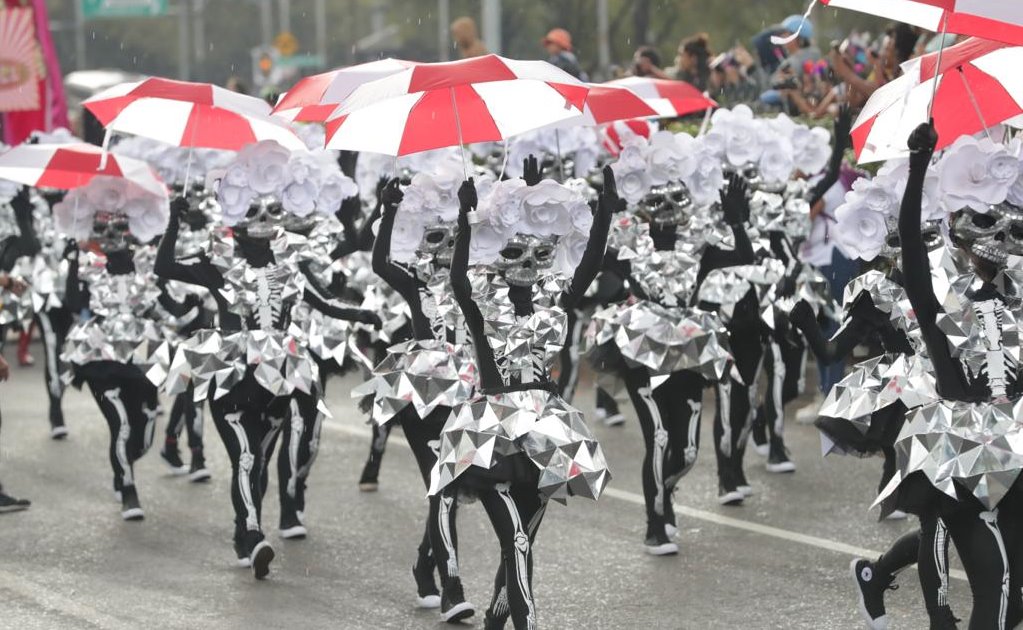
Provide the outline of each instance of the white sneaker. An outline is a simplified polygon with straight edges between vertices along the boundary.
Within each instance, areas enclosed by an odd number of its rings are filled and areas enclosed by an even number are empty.
[[[806,404],[798,409],[795,414],[795,419],[798,424],[812,424],[818,416],[820,408],[824,401],[824,397],[818,394]]]
[[[665,523],[665,534],[670,538],[674,538],[678,536],[679,532],[678,527],[669,523]]]
[[[739,493],[741,493],[745,499],[746,498],[752,496],[754,493],[753,487],[750,485],[740,485],[736,488]]]
[[[770,462],[766,462],[766,471],[772,473],[791,473],[796,471],[796,464],[790,460],[786,460],[774,463]]]
[[[308,533],[306,527],[303,525],[297,525],[279,530],[279,536],[283,539],[289,540],[294,539],[301,539],[306,537]]]
[[[612,427],[619,426],[625,423],[625,419],[624,415],[620,413],[617,413],[602,419],[603,424],[608,427]]]
[[[672,555],[677,554],[679,550],[677,544],[673,542],[670,542],[657,545],[644,545],[644,550],[648,555],[659,556]]]
[[[908,518],[908,514],[900,510],[894,510],[886,516],[884,520],[893,521],[900,521]]]
[[[269,573],[269,566],[275,555],[274,551],[270,544],[263,540],[256,545],[250,555],[249,559],[256,579],[261,580],[265,578]]]
[[[68,436],[69,432],[66,426],[57,426],[50,429],[50,435],[51,439],[56,440],[60,440],[65,438]]]
[[[428,595],[424,597],[416,596],[416,607],[423,609],[438,609],[441,605],[441,596],[434,594],[432,595]]]

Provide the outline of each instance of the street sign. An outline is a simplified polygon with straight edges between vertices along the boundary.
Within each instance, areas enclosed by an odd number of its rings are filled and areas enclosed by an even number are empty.
[[[77,0],[81,2],[82,14],[85,19],[106,18],[153,17],[166,15],[168,11],[168,0]]]

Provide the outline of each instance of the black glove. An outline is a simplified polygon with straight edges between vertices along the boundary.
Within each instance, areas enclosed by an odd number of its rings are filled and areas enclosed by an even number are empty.
[[[937,133],[932,120],[918,126],[911,134],[907,142],[909,148],[911,152],[910,159],[911,165],[927,167],[935,150],[938,139]]]
[[[72,260],[77,259],[79,252],[78,242],[73,239],[69,238],[66,241],[66,245],[62,255],[63,258],[67,260]]]
[[[466,213],[471,209],[475,209],[478,204],[477,192],[474,183],[474,179],[470,177],[462,183],[458,191],[458,197],[460,204],[460,212]]]
[[[840,107],[839,113],[835,121],[834,127],[835,141],[847,142],[852,126],[852,114],[849,105],[845,104]]]
[[[523,160],[523,178],[528,186],[533,186],[541,182],[542,176],[537,158],[532,154]]]
[[[604,167],[603,172],[604,181],[602,190],[599,195],[599,207],[607,210],[614,214],[625,210],[627,202],[619,197],[613,171],[610,165]]]
[[[380,198],[384,205],[385,209],[396,209],[403,199],[403,193],[400,188],[398,178],[392,178],[382,190]]]
[[[391,180],[385,176],[383,176],[378,179],[375,190],[377,199],[382,199],[383,191],[389,182]]]
[[[180,220],[190,209],[190,204],[184,196],[178,196],[173,199],[170,204],[170,212],[172,217]]]
[[[382,327],[382,319],[375,313],[367,311],[359,313],[357,317],[356,322],[372,325],[375,330],[380,330]]]
[[[789,318],[791,322],[800,328],[806,327],[816,320],[816,315],[809,303],[804,300],[799,300],[795,305],[790,313]]]
[[[739,225],[748,220],[750,212],[748,193],[748,184],[742,176],[736,173],[728,175],[728,182],[725,188],[721,193],[721,204],[725,220],[731,226]]]

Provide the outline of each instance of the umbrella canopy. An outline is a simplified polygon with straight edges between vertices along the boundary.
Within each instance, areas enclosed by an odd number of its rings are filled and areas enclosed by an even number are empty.
[[[379,60],[338,69],[304,78],[297,82],[287,93],[282,96],[273,110],[273,115],[297,122],[325,122],[354,90],[365,83],[389,76],[416,65],[414,62],[391,58]]]
[[[108,176],[124,178],[142,191],[160,197],[167,197],[167,188],[147,162],[108,153],[104,166],[100,167],[104,156],[101,149],[91,144],[81,143],[77,144],[21,144],[0,154],[0,178],[30,186],[43,188],[72,189],[87,185],[96,176]]]
[[[627,77],[622,79],[607,82],[605,85],[616,87],[623,87],[631,91],[641,98],[652,108],[656,111],[658,117],[679,117],[716,107],[717,103],[687,82],[643,77]]]
[[[124,83],[105,90],[82,103],[108,130],[151,138],[174,146],[237,150],[248,144],[264,140],[274,140],[291,150],[305,149],[305,145],[284,122],[270,116],[270,106],[262,100],[209,84],[179,81],[155,77],[136,82]]]
[[[827,6],[854,10],[918,26],[936,33],[946,32],[981,37],[1014,45],[1023,45],[1023,3],[1011,0],[820,0]]]
[[[588,91],[587,85],[545,61],[522,61],[487,55],[453,62],[420,64],[384,78],[361,85],[350,94],[336,116],[326,122],[327,148],[366,151],[396,156],[471,143],[503,140],[515,135],[582,115]]]
[[[974,134],[1023,114],[1023,80],[1017,71],[1023,64],[1023,47],[1009,47],[1001,43],[975,38],[945,50],[939,57],[939,53],[929,54],[905,64],[903,76],[883,86],[874,93],[865,105],[852,130],[853,145],[860,163],[877,161],[908,155],[907,139],[913,129],[927,118],[929,107],[939,136],[938,150],[950,145],[960,136]]]

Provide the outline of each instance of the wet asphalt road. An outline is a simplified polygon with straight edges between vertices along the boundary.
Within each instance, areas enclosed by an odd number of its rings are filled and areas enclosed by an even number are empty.
[[[210,422],[207,428],[207,456],[214,479],[204,485],[169,476],[155,446],[135,467],[146,520],[141,523],[122,523],[110,490],[107,427],[88,393],[69,390],[64,403],[71,434],[64,443],[49,440],[42,368],[13,369],[13,379],[0,387],[4,431],[0,445],[0,477],[9,492],[32,499],[32,510],[0,517],[0,629],[161,628],[444,628],[435,612],[416,610],[409,568],[422,532],[424,491],[414,462],[398,430],[391,436],[377,493],[359,493],[356,483],[367,452],[369,429],[347,395],[357,376],[330,382],[328,401],[335,417],[326,426],[308,494],[307,519],[311,535],[304,541],[278,541],[276,479],[268,490],[263,523],[278,553],[269,581],[256,583],[248,571],[234,568],[227,457]],[[621,405],[629,420],[620,428],[595,427],[615,474],[609,490],[598,503],[580,499],[550,507],[536,543],[535,593],[541,627],[683,629],[724,628],[861,628],[848,566],[854,554],[884,549],[912,523],[876,523],[876,513],[868,511],[880,473],[880,459],[823,458],[815,429],[789,420],[786,438],[799,471],[791,475],[770,475],[752,449],[747,454],[747,472],[756,494],[740,508],[718,507],[713,452],[708,448],[676,494],[681,532],[679,556],[654,558],[642,553],[644,526],[639,469],[643,444],[629,404]],[[462,572],[467,598],[481,608],[466,627],[481,627],[499,550],[481,507],[467,504],[460,510],[459,529]],[[898,579],[901,588],[887,597],[894,628],[926,628],[917,576],[911,569]],[[960,618],[969,613],[969,590],[964,580],[953,579],[951,600]],[[584,382],[575,404],[590,414],[593,391]],[[710,446],[710,416],[704,415],[703,442]]]

